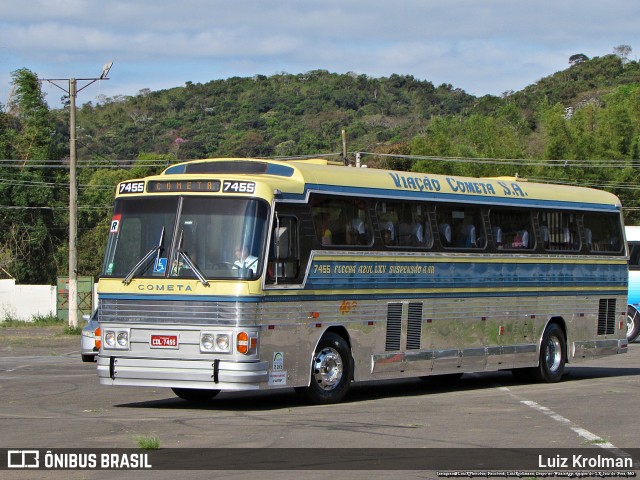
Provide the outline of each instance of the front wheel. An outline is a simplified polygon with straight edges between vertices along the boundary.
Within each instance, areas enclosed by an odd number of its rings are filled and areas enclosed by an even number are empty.
[[[339,402],[346,394],[349,388],[353,373],[353,364],[350,349],[346,341],[340,336],[332,332],[328,332],[321,339],[315,351],[311,367],[311,379],[309,387],[299,387],[295,389],[307,402],[315,404],[327,404]]]
[[[636,340],[640,334],[640,320],[638,312],[634,307],[628,305],[627,318],[627,330],[626,337],[629,343],[630,343]]]
[[[550,383],[559,382],[563,374],[566,362],[566,343],[565,336],[561,328],[556,324],[549,324],[544,332],[540,348],[539,366],[532,370],[534,379],[541,382]]]
[[[210,400],[218,394],[219,390],[198,389],[180,388],[172,388],[172,391],[181,399],[193,402],[206,402]]]

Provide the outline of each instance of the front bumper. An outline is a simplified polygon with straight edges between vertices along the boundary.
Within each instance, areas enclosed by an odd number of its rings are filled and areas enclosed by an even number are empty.
[[[105,385],[151,386],[162,387],[225,390],[257,390],[266,386],[268,379],[268,362],[264,361],[248,362],[234,362],[215,360],[183,360],[123,357],[116,355],[105,356],[99,354],[97,368],[100,384]]]

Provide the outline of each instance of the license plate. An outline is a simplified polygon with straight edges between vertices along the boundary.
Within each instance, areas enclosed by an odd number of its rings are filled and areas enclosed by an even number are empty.
[[[151,335],[150,344],[151,348],[171,348],[178,349],[178,335]]]

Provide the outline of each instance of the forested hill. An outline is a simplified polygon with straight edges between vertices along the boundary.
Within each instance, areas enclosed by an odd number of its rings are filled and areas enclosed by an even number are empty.
[[[85,133],[92,136],[91,150],[110,158],[135,158],[141,153],[170,153],[181,159],[215,156],[284,156],[341,150],[341,128],[347,128],[352,147],[364,148],[411,139],[435,115],[461,115],[474,105],[475,98],[449,85],[435,86],[427,81],[420,81],[410,76],[393,75],[388,78],[371,78],[364,75],[338,74],[319,70],[300,74],[281,74],[268,77],[260,75],[250,78],[237,77],[200,84],[187,83],[185,87],[153,92],[143,90],[136,97],[108,99],[98,106],[85,105],[78,114]],[[106,137],[113,139],[106,144],[99,139]]]
[[[157,172],[167,164],[186,159],[228,156],[291,156],[341,152],[341,130],[346,129],[349,152],[366,152],[364,159],[367,164],[424,172],[478,176],[519,175],[536,181],[570,183],[607,189],[620,196],[628,223],[640,222],[640,199],[638,195],[640,156],[640,65],[628,59],[630,46],[611,55],[590,59],[581,54],[572,56],[567,67],[517,92],[505,92],[500,96],[475,97],[448,84],[438,86],[403,74],[380,79],[351,73],[339,74],[318,70],[305,73],[225,79],[160,91],[143,90],[131,97],[102,98],[98,104],[87,103],[78,107],[77,116],[79,205],[78,270],[81,275],[98,275],[108,227],[115,184],[121,180]],[[55,283],[55,276],[68,273],[68,170],[69,108],[49,110],[36,75],[25,68],[12,73],[16,94],[0,111],[0,191],[0,267],[22,283]]]
[[[373,78],[363,75],[330,73],[321,69],[301,74],[258,75],[251,78],[237,77],[200,84],[186,83],[185,87],[153,92],[145,89],[133,97],[103,98],[99,105],[84,104],[78,113],[81,145],[80,158],[99,156],[110,159],[136,159],[142,154],[170,154],[180,159],[201,158],[213,156],[287,156],[339,151],[341,147],[340,130],[346,127],[350,150],[378,151],[396,148],[406,153],[413,138],[424,132],[435,117],[469,117],[479,115],[512,122],[522,136],[535,133],[548,110],[558,104],[565,108],[578,108],[589,102],[603,108],[606,95],[622,85],[640,82],[640,73],[637,62],[628,62],[614,54],[590,60],[583,60],[516,93],[506,92],[500,97],[486,96],[479,99],[447,84],[435,86],[430,82],[409,76],[393,75],[387,78]],[[494,151],[493,156],[541,157],[545,151],[523,142],[519,151]],[[486,156],[484,151],[469,151],[472,155]],[[62,125],[66,119],[64,112],[59,112]]]

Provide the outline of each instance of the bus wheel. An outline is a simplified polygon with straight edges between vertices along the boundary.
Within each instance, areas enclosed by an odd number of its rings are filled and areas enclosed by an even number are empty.
[[[311,369],[311,380],[309,386],[296,388],[297,392],[307,401],[314,404],[327,404],[339,402],[346,394],[350,386],[353,372],[351,353],[348,345],[342,337],[332,332],[327,332],[321,339],[314,354]]]
[[[218,394],[219,390],[200,389],[178,388],[172,388],[172,391],[180,398],[188,401],[195,402],[206,402],[210,400]]]
[[[627,332],[626,336],[629,343],[630,343],[636,340],[640,334],[640,318],[638,318],[638,312],[633,306],[628,306],[627,319]]]
[[[540,348],[540,355],[538,367],[533,369],[533,376],[535,380],[542,382],[551,383],[558,382],[561,378],[563,374],[566,361],[566,345],[565,336],[561,328],[556,324],[549,324],[544,333]]]

